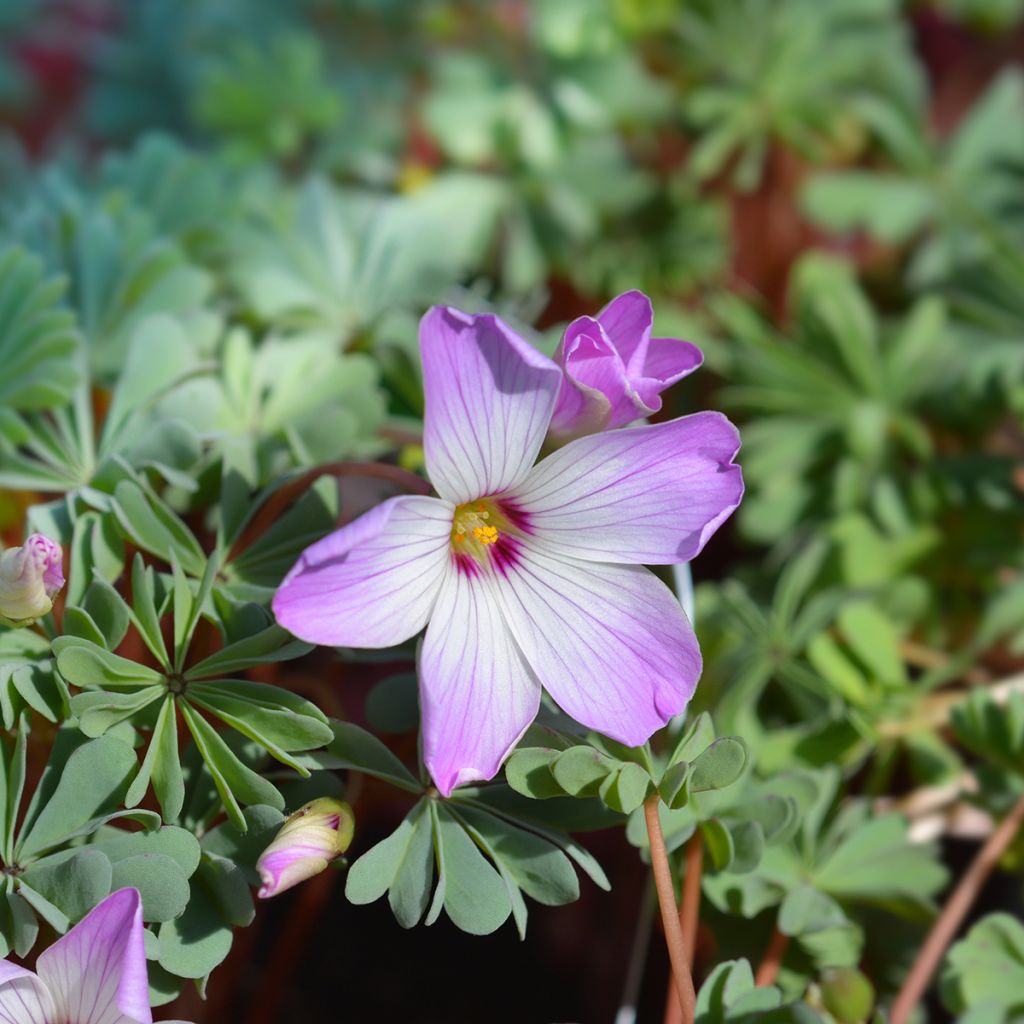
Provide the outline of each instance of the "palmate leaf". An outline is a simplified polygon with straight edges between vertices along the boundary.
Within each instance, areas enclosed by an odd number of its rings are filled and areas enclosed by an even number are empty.
[[[151,218],[139,209],[124,204],[115,213],[98,205],[79,207],[59,232],[46,222],[54,213],[41,208],[27,212],[18,232],[28,238],[43,232],[61,240],[60,247],[48,253],[52,264],[69,275],[71,306],[78,311],[94,373],[103,381],[116,379],[135,328],[144,318],[155,313],[187,314],[202,307],[210,292],[210,279],[203,270],[189,263],[176,244],[156,236]],[[32,224],[34,214],[43,222]]]
[[[959,351],[946,328],[946,304],[932,296],[919,300],[901,321],[881,322],[850,266],[830,257],[810,254],[797,263],[791,278],[790,303],[797,316],[782,336],[733,296],[714,302],[716,314],[733,340],[721,353],[721,368],[733,382],[723,393],[725,401],[757,417],[745,435],[745,474],[750,490],[740,518],[743,529],[761,542],[774,542],[807,521],[870,508],[886,493],[904,500],[915,477],[932,470],[935,449],[926,418],[927,410],[955,397]]]
[[[689,6],[677,22],[685,63],[697,79],[686,98],[684,112],[701,134],[690,158],[689,170],[699,181],[717,175],[734,156],[733,182],[746,191],[757,186],[770,143],[777,140],[807,156],[814,157],[855,144],[861,119],[856,101],[867,93],[880,105],[898,110],[913,103],[921,90],[922,75],[914,59],[895,3],[836,2],[824,5],[808,1],[759,3],[753,0],[702,1]]]
[[[240,202],[239,184],[224,163],[201,153],[190,151],[171,135],[150,133],[142,135],[130,149],[106,153],[98,175],[97,190],[118,202],[128,201],[133,206],[146,210],[159,234],[183,244],[190,251],[203,250],[215,239],[219,226],[232,217],[234,205]]]
[[[528,738],[547,738],[560,746],[544,747],[524,746],[515,751],[505,766],[506,780],[516,792],[533,799],[549,799],[567,795],[576,798],[597,797],[612,811],[627,815],[635,812],[655,787],[668,807],[683,807],[692,793],[722,789],[732,784],[742,774],[747,762],[746,746],[738,737],[726,737],[716,740],[710,718],[706,714],[697,717],[682,735],[668,758],[652,758],[644,748],[627,748],[603,737],[592,736],[592,745],[568,734],[535,728]]]
[[[272,481],[293,466],[310,466],[347,456],[379,452],[381,445],[374,435],[384,415],[384,397],[379,388],[379,372],[373,360],[361,353],[341,354],[337,338],[323,329],[268,336],[257,344],[248,332],[238,327],[225,335],[217,344],[218,372],[192,381],[168,395],[158,410],[163,417],[172,417],[187,409],[189,424],[202,435],[216,437],[226,459],[224,472],[234,472],[252,491]]]
[[[112,508],[123,531],[136,545],[168,562],[175,560],[192,576],[202,576],[206,561],[202,548],[190,530],[159,496],[143,483],[123,479],[115,488]]]
[[[801,948],[819,967],[850,967],[858,964],[865,937],[862,921],[867,908],[880,907],[888,914],[914,921],[928,919],[932,897],[945,885],[948,875],[932,846],[910,842],[906,820],[897,814],[873,817],[865,800],[847,803],[830,823],[822,820],[834,798],[828,780],[836,775],[819,772],[805,777],[819,784],[819,791],[798,798],[797,830],[783,827],[750,872],[737,874],[719,873],[704,876],[703,892],[721,912],[752,919],[772,907],[778,908],[778,928],[797,939]],[[755,789],[747,802],[751,808],[760,799]],[[784,775],[772,782],[785,783]]]
[[[893,152],[899,169],[877,173],[860,170],[827,171],[811,178],[802,195],[803,207],[813,220],[835,231],[867,230],[873,236],[890,243],[907,243],[927,228],[928,236],[913,256],[908,271],[911,283],[918,288],[955,276],[956,267],[975,262],[989,250],[987,221],[1002,221],[1004,209],[1018,192],[1009,168],[1024,158],[1024,142],[1016,132],[1006,132],[1005,125],[1019,119],[1024,108],[1024,77],[1015,68],[998,75],[944,144],[936,145],[924,137],[916,137],[910,146],[892,144],[893,136],[918,135],[913,125],[926,120],[918,114],[895,117],[896,133],[891,115],[861,103],[860,107],[870,125]]]
[[[0,381],[0,408],[25,411],[36,411],[58,407],[67,401],[81,377],[77,354],[81,344],[73,316],[61,303],[67,283],[58,278],[46,279],[42,262],[22,248],[8,248],[0,253],[0,366],[4,367]]]
[[[578,743],[563,750],[525,747],[517,750],[506,765],[506,778],[513,789],[525,796],[542,799],[566,795],[577,798],[599,797],[606,806],[621,813],[629,813],[642,803],[653,783],[650,773],[633,761],[620,761],[587,744]]]
[[[283,798],[273,783],[254,771],[203,715],[223,723],[302,776],[309,777],[307,762],[296,754],[329,744],[334,735],[324,715],[312,703],[279,687],[222,677],[222,673],[239,671],[254,665],[297,657],[310,649],[276,626],[267,626],[267,613],[255,606],[245,634],[231,641],[219,652],[187,667],[188,649],[201,615],[216,618],[216,602],[209,602],[216,573],[216,560],[193,565],[203,578],[192,583],[179,568],[172,544],[178,541],[177,518],[165,507],[161,519],[153,513],[146,529],[152,532],[154,546],[169,545],[165,554],[172,562],[172,578],[161,577],[137,555],[132,572],[132,605],[128,605],[112,586],[98,577],[87,593],[109,627],[123,636],[124,624],[130,621],[157,663],[156,669],[112,653],[107,637],[85,609],[68,609],[71,620],[79,625],[78,635],[65,635],[54,640],[53,651],[62,677],[81,690],[69,702],[80,729],[89,736],[102,736],[122,722],[151,731],[148,747],[124,800],[127,806],[138,806],[151,784],[167,821],[177,820],[184,807],[185,787],[177,740],[179,712],[205,763],[232,822],[244,828],[243,804],[257,803],[283,807]],[[168,610],[174,614],[174,650],[166,647],[161,620]],[[146,501],[146,494],[132,482],[133,496]],[[123,498],[128,481],[117,490]]]
[[[1004,705],[982,690],[976,690],[962,703],[952,710],[951,720],[956,737],[965,747],[988,763],[1017,778],[1024,776],[1024,694],[1012,692]]]
[[[697,995],[695,1018],[703,1024],[725,1024],[762,1019],[777,1024],[817,1024],[825,1019],[804,1002],[784,1005],[782,992],[774,986],[756,986],[752,968],[747,960],[733,960],[719,963],[706,978]]]
[[[1018,411],[1024,407],[1021,383],[1024,379],[1024,347],[1019,342],[1024,325],[1024,261],[1016,241],[1002,223],[993,220],[987,224],[992,251],[982,259],[958,261],[955,272],[945,284],[971,356],[964,368],[966,385],[979,398],[991,403],[993,392]]]
[[[149,811],[119,810],[136,759],[129,745],[111,737],[88,741],[71,729],[60,729],[42,777],[22,815],[27,727],[23,719],[13,748],[0,750],[0,825],[0,859],[5,867],[0,904],[0,944],[26,957],[38,933],[36,914],[59,933],[64,932],[114,889],[130,883],[143,891],[145,920],[155,920],[180,911],[188,877],[195,868],[197,844],[193,836],[179,829],[157,829],[160,817]],[[150,832],[110,827],[110,823],[134,819]]]
[[[561,905],[579,898],[579,885],[571,857],[607,887],[603,874],[581,855],[569,836],[536,826],[514,816],[499,813],[477,798],[482,791],[458,791],[450,802],[422,798],[393,833],[361,856],[350,868],[346,882],[346,897],[354,904],[371,903],[385,894],[401,927],[411,928],[422,920],[430,926],[444,911],[457,927],[472,934],[490,934],[512,916],[521,938],[525,938],[528,913],[524,894],[546,905]]]
[[[266,46],[235,40],[203,66],[195,102],[196,119],[203,128],[228,141],[231,146],[248,156],[294,157],[301,148],[336,130],[344,106],[327,73],[322,45],[317,33],[294,33],[272,37]],[[277,73],[269,79],[265,72],[267,65],[275,66]]]
[[[1024,926],[1008,913],[989,914],[972,927],[965,938],[954,945],[948,953],[941,980],[941,991],[944,1004],[954,1013],[987,1008],[995,1021],[1010,1021],[1024,1011]]]
[[[437,298],[460,277],[480,244],[478,224],[461,209],[459,189],[427,188],[412,196],[384,199],[336,190],[322,179],[312,179],[284,204],[284,210],[271,211],[230,231],[231,275],[248,309],[265,322],[293,329],[320,329],[344,346],[359,330],[371,325],[384,313],[404,306],[417,310]],[[442,254],[430,240],[442,233],[447,241]]]
[[[195,328],[163,314],[141,318],[126,341],[127,349],[114,380],[109,410],[102,424],[96,423],[87,371],[81,352],[77,358],[82,380],[71,395],[69,404],[41,414],[0,417],[0,484],[49,491],[87,492],[91,503],[105,509],[108,502],[106,495],[135,468],[150,469],[187,491],[196,487],[189,473],[199,457],[200,443],[195,429],[182,418],[181,411],[166,414],[155,407],[161,398],[188,378],[205,370],[192,339]]]
[[[187,850],[190,863],[194,856],[197,867],[194,874],[189,871],[191,891],[184,912],[163,922],[150,938],[157,962],[170,976],[164,979],[168,992],[173,996],[180,989],[182,979],[203,979],[224,960],[231,948],[235,929],[249,925],[256,914],[250,886],[260,883],[255,868],[257,858],[271,841],[283,820],[281,811],[268,805],[252,805],[243,811],[243,830],[226,821],[204,832],[201,843]],[[162,852],[180,860],[182,852],[164,845]],[[151,982],[154,967],[150,964]]]
[[[58,722],[65,714],[69,695],[62,679],[54,672],[46,640],[37,634],[21,629],[17,630],[0,627],[0,718],[5,729],[13,729],[26,710],[31,709],[52,723]]]

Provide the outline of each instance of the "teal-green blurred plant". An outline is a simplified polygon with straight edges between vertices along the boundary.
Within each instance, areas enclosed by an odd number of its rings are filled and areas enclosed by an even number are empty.
[[[993,81],[948,139],[937,142],[926,133],[922,102],[914,111],[892,111],[876,106],[867,107],[868,124],[894,165],[891,170],[846,169],[821,173],[812,178],[804,191],[803,204],[810,217],[833,232],[863,231],[887,245],[904,247],[918,239],[907,265],[908,285],[920,288],[952,276],[960,266],[975,261],[991,249],[991,223],[1014,217],[1017,235],[1021,229],[1021,209],[1010,206],[1019,195],[1019,173],[1013,173],[1024,161],[1024,137],[1006,128],[1024,115],[1024,74],[1009,69]]]
[[[700,181],[729,170],[733,183],[744,192],[757,186],[772,146],[779,143],[820,164],[857,156],[864,146],[868,123],[863,107],[869,105],[894,118],[911,107],[924,91],[919,68],[911,57],[909,33],[896,0],[839,0],[825,4],[807,0],[705,0],[682,6],[676,24],[680,43],[679,68],[685,79],[682,111],[698,138],[687,168]]]

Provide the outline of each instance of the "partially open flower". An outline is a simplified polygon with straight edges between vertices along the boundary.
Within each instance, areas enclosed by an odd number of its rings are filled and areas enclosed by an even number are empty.
[[[63,554],[59,545],[41,534],[32,534],[21,548],[8,548],[0,554],[0,618],[17,623],[28,623],[45,615],[52,609],[53,599],[65,583],[62,570]]]
[[[331,798],[319,798],[307,804],[288,817],[272,842],[261,855],[256,866],[263,883],[257,894],[261,898],[267,898],[278,894],[318,874],[347,849],[352,839],[354,824],[351,808],[347,804]]]
[[[629,291],[615,298],[594,318],[587,316],[579,317],[568,326],[555,357],[564,373],[550,425],[550,439],[559,443],[587,434],[621,427],[661,409],[661,392],[699,367],[703,360],[702,352],[690,342],[669,338],[652,338],[653,314],[650,299],[640,291]]]

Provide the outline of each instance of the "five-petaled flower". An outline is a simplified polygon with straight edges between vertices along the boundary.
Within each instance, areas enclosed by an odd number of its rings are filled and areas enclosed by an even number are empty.
[[[0,1021],[4,1024],[152,1024],[140,895],[135,888],[124,888],[105,898],[80,922],[38,957],[36,973],[4,960],[0,961]]]
[[[556,441],[623,426],[660,410],[662,391],[698,368],[704,359],[700,349],[689,342],[672,338],[652,338],[653,312],[649,298],[640,291],[630,291],[616,297],[595,317],[581,316],[567,327],[555,356],[564,373],[550,425],[550,435]]]
[[[394,497],[306,550],[279,589],[273,604],[279,622],[304,640],[333,646],[383,648],[408,640],[426,626],[419,661],[424,761],[445,796],[461,783],[491,778],[537,714],[543,686],[572,718],[629,746],[639,745],[687,705],[702,669],[699,649],[690,625],[668,587],[644,566],[691,560],[741,500],[741,470],[731,462],[739,447],[738,432],[722,415],[709,411],[658,424],[581,436],[535,465],[563,382],[562,370],[491,315],[469,316],[450,308],[434,307],[422,320],[420,340],[426,402],[424,445],[428,473],[439,497]]]
[[[261,898],[272,897],[320,873],[349,847],[353,833],[353,817],[349,805],[335,799],[325,797],[311,801],[289,816],[282,825],[275,838],[259,857],[256,868],[263,883],[257,894]]]
[[[53,599],[65,583],[62,570],[63,558],[61,547],[42,534],[32,534],[20,548],[10,548],[0,553],[0,618],[16,623],[26,623],[46,615],[52,609]]]

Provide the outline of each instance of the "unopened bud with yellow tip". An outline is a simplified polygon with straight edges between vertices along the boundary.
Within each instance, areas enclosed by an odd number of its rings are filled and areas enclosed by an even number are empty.
[[[319,798],[305,805],[286,819],[275,838],[259,857],[256,867],[263,884],[257,893],[260,898],[267,898],[278,894],[320,873],[349,847],[353,834],[354,822],[351,807],[346,803],[330,798]]]

